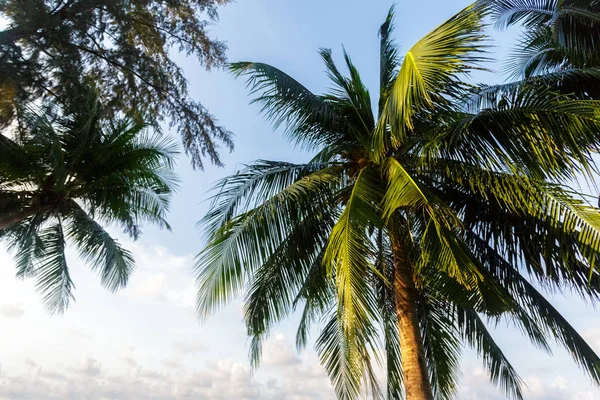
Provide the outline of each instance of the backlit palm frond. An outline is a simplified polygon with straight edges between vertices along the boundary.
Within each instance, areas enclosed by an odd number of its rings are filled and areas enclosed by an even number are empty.
[[[496,27],[503,29],[518,23],[523,23],[527,26],[538,26],[550,20],[555,14],[559,1],[557,0],[486,0],[490,5],[492,11],[491,15],[495,22]]]
[[[400,65],[399,50],[397,45],[391,36],[394,29],[395,5],[389,9],[385,22],[381,26],[379,31],[380,41],[380,86],[379,109],[379,113],[382,112],[389,96],[397,73]]]
[[[600,8],[596,2],[579,2],[551,0],[504,0],[500,1],[488,0],[493,12],[492,16],[499,28],[505,28],[512,25],[523,24],[525,31],[521,38],[519,45],[515,50],[518,55],[517,61],[509,64],[513,72],[522,72],[524,76],[529,76],[546,71],[554,71],[563,67],[577,67],[581,68],[595,66],[600,62],[598,42],[600,35],[598,31],[600,24]]]
[[[73,201],[69,215],[69,224],[67,232],[69,236],[75,243],[79,249],[80,256],[88,261],[91,265],[93,270],[98,270],[101,276],[101,281],[104,286],[110,290],[114,291],[125,286],[134,269],[134,261],[130,252],[126,250],[102,228],[102,226],[95,221],[82,209]]]
[[[39,213],[27,219],[4,230],[0,231],[0,240],[7,240],[9,249],[15,252],[15,262],[17,271],[16,276],[19,278],[24,278],[31,277],[35,270],[36,265],[44,255],[45,249],[45,245],[39,234],[43,226],[47,216],[43,213]]]
[[[523,381],[497,344],[494,340],[487,328],[476,312],[466,309],[459,309],[457,322],[463,337],[470,347],[476,350],[489,374],[491,382],[497,386],[499,386],[504,394],[511,398],[519,400],[523,399]]]
[[[594,89],[600,82],[600,68],[592,67],[590,68],[568,68],[557,71],[512,82],[494,85],[480,85],[473,93],[468,101],[474,103],[473,107],[492,107],[498,99],[516,92],[525,87],[547,90],[550,94],[555,93],[579,100],[588,100],[600,97]]]
[[[534,31],[528,31],[524,32],[520,35],[518,44],[512,51],[503,68],[505,73],[509,79],[518,79],[535,77],[540,76],[557,71],[568,66],[563,53],[553,42],[553,33],[550,28],[541,27]]]
[[[366,381],[374,391],[374,399],[382,398],[373,368],[374,364],[373,354],[379,345],[376,341],[377,333],[371,325],[365,330],[357,330],[356,335],[349,337],[344,327],[346,323],[338,312],[334,311],[330,315],[316,342],[316,349],[332,383],[338,399],[343,400],[352,400],[360,398],[364,388],[361,382]]]
[[[301,299],[312,304],[306,304],[305,313],[299,327],[299,350],[305,342],[312,319],[313,302],[326,302],[325,298],[321,299],[315,298],[317,295],[325,297],[329,284],[326,274],[326,270],[322,263],[322,257],[328,236],[334,224],[330,208],[324,208],[315,213],[308,215],[296,225],[291,233],[271,255],[254,273],[248,283],[245,296],[244,309],[246,325],[253,342],[250,355],[253,366],[258,366],[260,359],[260,342],[270,334],[270,328],[293,312]],[[325,305],[319,305],[318,309],[322,310]]]
[[[544,331],[549,338],[553,338],[569,352],[578,366],[585,370],[594,382],[600,382],[600,359],[582,337],[552,305],[529,281],[525,279],[513,265],[508,262],[495,250],[481,239],[473,240],[473,245],[485,256],[491,273],[498,277],[506,288],[512,293],[515,299],[523,309]]]
[[[502,171],[510,171],[541,179],[573,179],[577,173],[585,173],[589,175],[595,166],[591,155],[599,146],[600,121],[598,117],[600,103],[590,100],[572,100],[543,89],[525,86],[517,88],[510,93],[502,93],[499,97],[482,99],[478,110],[458,116],[456,120],[448,124],[447,132],[426,143],[422,152],[426,159],[438,157],[450,160],[459,160],[470,164],[475,156],[479,164],[493,170]]]
[[[430,298],[423,298],[420,305],[421,332],[430,379],[434,393],[437,399],[453,399],[458,389],[458,382],[460,375],[459,363],[461,356],[461,343],[454,322],[454,307],[450,304]]]
[[[306,164],[296,164],[283,162],[258,160],[235,174],[223,179],[216,184],[213,189],[218,191],[213,197],[210,211],[199,223],[208,232],[214,231],[236,215],[245,212],[254,204],[259,204],[287,187],[303,176],[331,166],[331,164],[318,162]]]
[[[286,126],[286,134],[292,141],[305,147],[312,149],[341,140],[347,140],[352,139],[346,136],[349,126],[336,109],[327,99],[314,94],[298,82],[280,70],[267,64],[247,62],[230,63],[230,71],[237,76],[248,76],[248,84],[252,94],[259,95],[252,101],[259,105],[263,114],[277,126],[282,124]]]
[[[321,347],[334,346],[343,346],[344,361],[341,367],[336,365],[342,361],[332,359],[333,354],[322,358],[328,370],[341,368],[344,372],[335,373],[345,379],[331,377],[339,397],[353,399],[358,395],[360,380],[368,376],[370,363],[363,363],[364,359],[369,357],[365,341],[372,344],[376,321],[378,314],[374,293],[366,282],[370,273],[375,271],[375,254],[373,245],[369,236],[369,228],[381,224],[378,206],[382,196],[382,186],[378,183],[376,170],[367,167],[360,171],[346,205],[331,233],[323,261],[327,268],[330,276],[334,276],[337,292],[337,314],[322,335],[329,335],[331,342],[321,340]]]
[[[74,288],[69,272],[65,256],[65,240],[60,219],[55,223],[39,232],[39,239],[43,245],[43,253],[36,264],[32,273],[36,280],[36,289],[41,293],[43,300],[45,306],[51,314],[64,312],[68,306],[70,301],[74,299],[72,292]]]
[[[343,48],[343,56],[350,76],[346,77],[340,72],[333,59],[331,49],[320,49],[319,52],[327,69],[327,73],[333,84],[329,94],[325,96],[331,103],[336,105],[336,108],[340,114],[348,123],[349,133],[352,133],[352,138],[360,144],[361,148],[367,145],[370,136],[374,126],[374,117],[372,111],[370,95],[350,57],[347,52]]]
[[[483,19],[487,8],[478,2],[469,6],[426,35],[411,48],[405,56],[396,79],[379,120],[374,135],[374,144],[375,154],[383,155],[389,145],[396,146],[405,140],[406,136],[414,127],[413,116],[421,110],[432,107],[435,101],[444,96],[457,96],[463,87],[459,77],[474,69],[484,60],[482,56],[485,37],[482,32],[484,26]],[[386,138],[388,124],[391,128],[390,137]]]
[[[340,182],[339,170],[335,167],[317,171],[303,177],[282,189],[269,199],[246,212],[231,218],[219,230],[211,232],[208,245],[198,257],[196,267],[198,294],[197,311],[204,318],[220,307],[242,289],[245,279],[268,259],[286,239],[301,220],[307,215],[320,213],[319,209],[331,205],[332,191]]]
[[[296,340],[296,345],[298,352],[306,347],[312,325],[318,322],[334,308],[336,296],[336,289],[334,284],[334,280],[328,277],[327,271],[323,263],[324,248],[311,266],[308,274],[294,301],[293,306],[296,310],[300,304],[304,303],[300,321],[297,329]]]
[[[105,114],[95,91],[83,92],[80,103],[39,109],[32,106],[23,111],[23,122],[13,140],[0,134],[0,153],[6,155],[0,168],[0,204],[2,239],[16,252],[17,276],[38,278],[36,286],[50,312],[63,312],[72,298],[73,286],[65,257],[65,235],[78,245],[81,256],[100,272],[103,285],[112,291],[124,286],[133,268],[132,256],[106,233],[98,221],[121,224],[135,239],[139,233],[138,223],[146,222],[155,223],[162,227],[169,227],[165,219],[170,197],[178,185],[172,171],[176,150],[169,138],[148,134],[142,117],[131,118]]]
[[[600,248],[600,212],[596,209],[560,186],[510,174],[493,173],[463,164],[459,168],[456,164],[447,170],[447,178],[469,192],[458,196],[467,197],[471,195],[482,196],[472,204],[464,204],[466,226],[479,234],[482,238],[500,243],[512,263],[520,263],[544,282],[551,282],[561,287],[571,287],[576,289],[583,295],[587,293],[593,297],[598,296],[598,280],[596,268],[597,255]],[[539,234],[543,234],[546,240],[539,240]]]

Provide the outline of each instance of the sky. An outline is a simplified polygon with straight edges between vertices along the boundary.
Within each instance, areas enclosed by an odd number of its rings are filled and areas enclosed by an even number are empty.
[[[172,233],[148,227],[136,243],[120,235],[119,229],[111,230],[134,255],[138,266],[127,288],[113,295],[101,288],[98,277],[72,252],[67,253],[76,289],[76,301],[63,316],[49,316],[42,306],[33,282],[16,280],[13,260],[0,246],[0,400],[89,400],[277,399],[300,400],[335,398],[312,346],[299,353],[294,347],[296,315],[276,328],[264,348],[263,365],[253,373],[248,364],[248,341],[242,319],[242,303],[240,298],[204,323],[198,322],[194,310],[193,258],[205,244],[196,223],[208,209],[208,191],[214,182],[256,159],[303,162],[310,156],[292,147],[258,115],[257,107],[250,105],[245,83],[222,71],[205,72],[193,59],[176,55],[190,82],[190,92],[216,115],[222,124],[235,133],[236,151],[222,154],[225,168],[209,166],[203,171],[192,171],[185,156],[179,159],[177,171],[182,180],[181,189],[173,199],[170,217]],[[392,2],[388,1],[326,0],[240,0],[221,9],[221,20],[213,29],[213,34],[228,44],[230,61],[264,61],[284,70],[317,93],[327,89],[326,78],[317,51],[320,47],[332,48],[338,58],[343,43],[374,94],[378,83],[378,28]],[[534,400],[588,400],[600,398],[600,391],[593,386],[564,350],[555,349],[552,357],[535,349],[514,329],[500,323],[493,334],[526,383],[526,398]],[[395,38],[405,50],[419,38],[468,3],[463,0],[398,0]],[[600,313],[571,295],[550,295],[553,303],[596,349],[600,352]],[[457,398],[467,400],[504,398],[490,383],[473,351],[464,349],[461,386]],[[492,65],[496,72],[473,78],[498,81],[501,62],[514,34],[492,32],[496,55],[500,61]]]

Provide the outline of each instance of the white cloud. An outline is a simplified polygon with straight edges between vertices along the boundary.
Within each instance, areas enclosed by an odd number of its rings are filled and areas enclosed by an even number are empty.
[[[285,337],[281,334],[276,334],[267,340],[263,347],[262,362],[265,366],[286,367],[297,365],[301,363],[301,360],[294,349],[286,342]]]
[[[21,317],[25,314],[25,310],[22,304],[1,304],[0,307],[0,316],[17,319]]]
[[[123,400],[127,399],[146,400],[183,400],[203,398],[219,400],[232,399],[249,399],[272,398],[266,386],[253,380],[249,368],[244,365],[227,360],[209,363],[204,371],[196,372],[187,371],[183,374],[171,374],[143,368],[132,374],[113,375],[105,371],[96,360],[86,359],[83,365],[69,370],[66,374],[56,373],[49,375],[38,374],[27,376],[21,376],[4,374],[0,375],[0,400],[65,399],[73,400],[102,399]]]
[[[543,375],[529,374],[523,378],[525,384],[523,387],[523,394],[526,399],[537,400],[588,400],[599,399],[599,391],[587,390],[572,385],[567,378],[559,375]],[[460,383],[460,390],[457,398],[464,400],[474,400],[478,399],[495,400],[505,399],[499,389],[494,387],[490,381],[487,372],[479,368],[467,372]]]
[[[192,270],[193,256],[181,256],[173,254],[161,247],[143,247],[135,242],[132,246],[135,253],[137,269],[123,293],[131,298],[145,302],[167,304],[179,307],[192,308],[195,304],[195,288],[193,284]]]
[[[146,298],[154,301],[163,303],[167,301],[167,294],[168,290],[167,285],[167,278],[165,273],[154,273],[153,274],[147,275],[144,280],[138,279],[132,285],[131,294],[135,297],[142,298]]]
[[[79,374],[89,377],[95,377],[100,375],[102,371],[101,370],[101,366],[99,361],[90,357],[86,357],[82,362],[80,366],[76,367],[73,371]]]
[[[185,339],[181,338],[174,341],[172,345],[174,349],[178,353],[182,355],[188,355],[195,354],[201,352],[206,351],[207,347],[200,339]]]
[[[598,353],[600,353],[600,329],[589,329],[582,334],[582,335],[588,344]]]

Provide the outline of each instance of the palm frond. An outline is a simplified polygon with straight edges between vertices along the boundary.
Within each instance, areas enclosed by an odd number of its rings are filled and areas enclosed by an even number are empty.
[[[380,81],[379,114],[383,111],[385,105],[390,94],[400,63],[398,46],[391,37],[394,28],[395,6],[392,6],[389,10],[385,21],[381,26],[379,30],[380,42]]]
[[[235,174],[221,180],[212,188],[218,192],[211,198],[211,208],[204,218],[199,223],[208,232],[212,232],[222,227],[224,223],[240,213],[244,213],[255,204],[260,204],[293,183],[302,176],[333,165],[326,163],[295,164],[285,162],[258,160]]]
[[[43,299],[43,303],[51,314],[58,313],[63,313],[74,298],[72,293],[74,286],[70,276],[65,256],[65,240],[60,219],[55,224],[42,230],[39,235],[39,239],[43,244],[44,252],[32,273],[36,280],[36,288],[41,294]]]
[[[592,100],[571,100],[551,92],[547,89],[523,86],[508,94],[503,94],[495,98],[482,99],[481,108],[473,113],[458,114],[446,133],[428,141],[423,148],[424,159],[442,158],[470,163],[476,156],[481,165],[491,170],[516,172],[540,179],[572,179],[578,173],[590,174],[595,165],[591,155],[599,146],[598,132],[600,128],[597,116],[600,104]]]
[[[411,48],[404,57],[400,70],[379,120],[374,135],[374,147],[376,156],[384,154],[389,145],[395,146],[405,141],[407,133],[414,128],[413,115],[425,108],[431,108],[438,96],[457,96],[463,86],[459,80],[460,76],[467,73],[483,61],[482,53],[484,49],[483,18],[487,9],[477,2],[463,10],[426,35]],[[387,133],[391,134],[389,138],[384,137]],[[389,125],[391,130],[386,130]]]
[[[317,293],[327,288],[326,270],[322,263],[323,252],[329,234],[334,224],[330,208],[322,208],[307,216],[295,226],[290,234],[262,265],[254,272],[248,283],[245,296],[244,315],[248,333],[252,338],[254,345],[251,349],[250,356],[252,365],[257,367],[260,360],[259,344],[270,332],[271,327],[294,311],[300,297],[309,303]],[[305,314],[305,320],[300,324],[299,331],[307,335],[311,316]],[[310,306],[304,310],[310,313]]]
[[[342,369],[350,369],[351,373],[345,372],[341,375],[346,379],[334,378],[333,382],[340,398],[357,398],[358,382],[368,370],[361,366],[364,358],[368,358],[367,351],[364,347],[364,340],[373,341],[372,335],[375,329],[373,324],[377,317],[376,302],[374,295],[365,280],[369,273],[375,271],[374,261],[375,253],[368,233],[371,226],[377,227],[380,222],[378,207],[382,194],[377,179],[376,170],[367,167],[361,170],[357,177],[345,208],[332,231],[326,249],[323,261],[330,276],[334,276],[337,290],[337,316],[332,320],[329,335],[333,338],[336,334],[341,336],[349,366],[345,365]],[[322,359],[329,370],[333,368],[332,359]],[[341,386],[341,382],[345,384],[346,380],[351,380],[350,387]]]
[[[596,383],[600,383],[600,359],[583,338],[554,307],[530,282],[526,280],[512,264],[508,262],[489,245],[479,238],[472,242],[485,257],[491,273],[498,277],[533,321],[542,328],[544,335],[556,339],[557,343],[565,347],[578,365],[587,372],[591,379]]]
[[[222,228],[212,233],[209,243],[203,252],[199,254],[196,265],[197,283],[199,290],[197,310],[202,317],[206,317],[221,306],[242,289],[245,278],[271,256],[290,234],[299,221],[309,213],[318,214],[321,207],[327,207],[331,200],[331,188],[340,184],[339,170],[335,167],[314,172],[301,178],[274,195],[269,200],[246,212],[227,221]]]
[[[345,136],[349,126],[332,105],[323,97],[316,95],[284,72],[267,64],[248,62],[230,63],[230,71],[236,76],[248,76],[248,84],[252,94],[258,95],[252,102],[258,104],[268,120],[272,121],[276,127],[282,124],[286,126],[286,134],[289,139],[302,146],[309,149],[347,139]]]
[[[461,354],[461,345],[454,322],[454,307],[444,302],[427,298],[422,300],[420,305],[421,333],[425,352],[425,356],[434,394],[437,399],[453,399],[458,389],[458,379],[460,375],[459,363]]]
[[[344,328],[345,323],[339,313],[334,311],[329,318],[316,341],[315,347],[328,374],[338,399],[343,400],[352,400],[360,398],[362,390],[361,382],[366,379],[375,392],[375,399],[381,398],[379,390],[379,384],[375,378],[371,354],[379,345],[372,340],[377,337],[375,330],[359,330],[355,336],[349,339]]]
[[[87,260],[91,265],[93,270],[97,270],[100,272],[102,284],[109,290],[114,291],[125,286],[134,270],[134,261],[131,253],[125,249],[102,228],[102,226],[95,221],[82,209],[77,204],[73,202],[69,214],[69,224],[67,232],[69,236],[75,243],[79,249],[80,256]]]
[[[555,15],[555,11],[559,3],[559,0],[486,0],[490,5],[492,11],[491,15],[495,22],[496,27],[503,29],[521,22],[524,22],[526,26],[537,26],[549,20]]]
[[[458,313],[458,323],[462,336],[471,347],[475,349],[482,360],[489,374],[492,383],[500,387],[503,393],[511,398],[519,400],[523,399],[523,393],[522,389],[523,381],[492,337],[485,325],[475,311],[462,309]]]

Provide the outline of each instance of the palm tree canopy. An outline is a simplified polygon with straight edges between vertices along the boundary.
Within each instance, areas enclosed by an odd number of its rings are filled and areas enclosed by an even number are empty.
[[[268,119],[286,127],[285,135],[293,142],[317,152],[306,165],[260,160],[217,184],[212,208],[204,219],[209,241],[197,260],[198,313],[205,318],[238,294],[244,293],[246,325],[252,339],[251,360],[258,365],[261,344],[275,324],[298,309],[302,314],[297,339],[298,348],[305,346],[311,326],[318,323],[321,329],[315,345],[340,399],[358,398],[366,382],[375,398],[402,399],[402,348],[398,335],[398,296],[405,294],[394,283],[400,266],[407,265],[416,295],[418,326],[429,379],[437,399],[452,398],[457,388],[461,342],[478,350],[492,381],[511,397],[522,398],[521,379],[494,340],[484,321],[510,321],[536,346],[549,351],[550,339],[564,346],[595,383],[600,383],[600,359],[538,289],[571,290],[594,301],[600,293],[597,264],[600,247],[600,213],[570,188],[556,183],[583,173],[590,177],[595,168],[591,154],[599,148],[599,104],[537,85],[520,84],[497,90],[465,82],[466,73],[484,66],[487,56],[484,20],[491,8],[484,2],[476,2],[439,26],[418,42],[402,58],[392,38],[393,8],[380,30],[381,50],[378,113],[373,113],[371,97],[349,55],[343,53],[347,75],[338,69],[329,50],[320,50],[333,89],[324,94],[315,94],[279,69],[263,63],[241,62],[230,65],[235,76],[246,76],[255,101]],[[382,390],[373,368],[385,364],[387,388]]]
[[[18,129],[13,138],[0,135],[0,157],[3,161],[0,167],[0,238],[14,251],[18,277],[35,277],[46,307],[52,312],[63,312],[73,297],[73,286],[65,256],[66,241],[70,241],[77,249],[80,255],[100,274],[103,286],[113,291],[125,285],[134,268],[133,256],[105,231],[101,223],[115,223],[122,226],[128,235],[137,239],[140,223],[152,223],[164,228],[170,228],[165,219],[170,197],[176,187],[176,180],[172,172],[173,162],[176,149],[168,139],[154,137],[145,130],[146,126],[140,119],[127,117],[107,121],[96,96],[89,92],[81,104],[61,110],[38,110],[33,107],[25,111],[26,123]]]
[[[587,68],[600,66],[600,2],[587,0],[487,0],[491,5],[496,26],[500,28],[505,28],[512,25],[522,24],[525,29],[512,62],[512,71],[517,75],[532,76],[554,71],[558,69]]]

